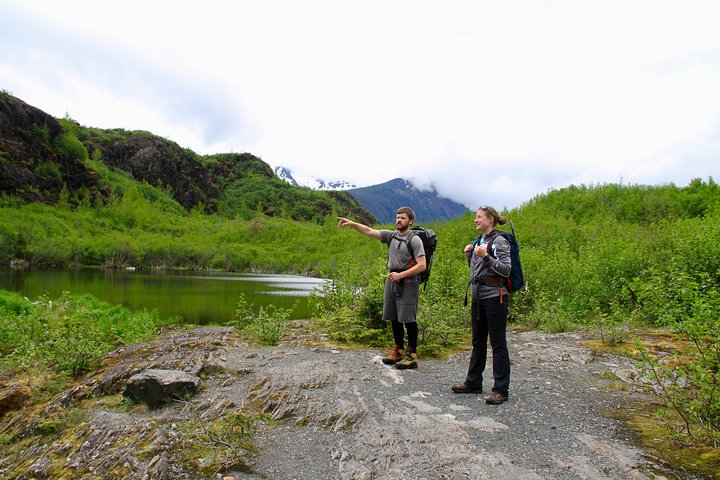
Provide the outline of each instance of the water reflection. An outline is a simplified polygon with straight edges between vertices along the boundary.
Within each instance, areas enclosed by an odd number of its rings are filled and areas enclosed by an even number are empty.
[[[121,304],[133,309],[157,309],[163,317],[180,314],[189,323],[215,324],[233,321],[236,303],[241,294],[258,309],[271,305],[292,310],[291,319],[309,318],[312,314],[308,302],[308,295],[325,282],[321,279],[290,275],[280,275],[216,272],[205,273],[178,271],[150,272],[124,270],[79,269],[79,270],[22,271],[0,270],[0,289],[15,291],[31,299],[44,294],[54,298],[66,291],[76,294],[90,294],[110,303]]]

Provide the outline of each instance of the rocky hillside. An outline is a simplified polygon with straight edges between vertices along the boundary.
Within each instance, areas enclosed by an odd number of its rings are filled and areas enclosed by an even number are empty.
[[[0,93],[0,193],[15,195],[28,202],[36,201],[48,203],[56,203],[64,185],[69,189],[76,190],[84,187],[92,192],[108,193],[108,189],[102,190],[100,176],[67,148],[65,130],[58,120],[42,111],[30,106],[18,99],[4,93]]]
[[[107,200],[112,191],[121,195],[129,181],[146,184],[168,194],[187,211],[201,205],[206,212],[220,212],[232,216],[248,212],[261,212],[269,216],[288,216],[294,219],[319,221],[334,212],[372,223],[376,220],[349,194],[342,192],[316,192],[288,185],[276,176],[269,165],[250,153],[201,156],[171,141],[147,132],[118,129],[107,130],[85,127],[69,119],[58,119],[4,92],[0,92],[0,193],[15,196],[27,202],[56,203],[64,190],[71,201],[84,197]]]

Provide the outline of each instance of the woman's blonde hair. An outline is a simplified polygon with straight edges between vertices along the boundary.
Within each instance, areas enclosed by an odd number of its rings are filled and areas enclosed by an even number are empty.
[[[501,216],[494,207],[486,205],[482,205],[477,209],[483,211],[491,215],[493,219],[494,226],[500,224],[498,225],[502,225],[506,224],[508,220],[505,216]]]

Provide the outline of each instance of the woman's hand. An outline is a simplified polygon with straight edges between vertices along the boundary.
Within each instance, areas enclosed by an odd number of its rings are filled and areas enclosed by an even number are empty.
[[[487,244],[485,243],[481,245],[477,245],[474,250],[475,255],[476,255],[481,258],[483,258],[488,255],[487,250]]]

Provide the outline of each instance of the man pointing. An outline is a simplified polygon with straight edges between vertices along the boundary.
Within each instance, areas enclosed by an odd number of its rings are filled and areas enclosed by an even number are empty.
[[[385,364],[394,364],[397,369],[418,368],[417,357],[418,328],[416,318],[418,305],[419,289],[418,275],[426,269],[425,250],[421,239],[410,230],[416,216],[409,207],[400,207],[396,213],[396,230],[378,230],[342,217],[338,217],[340,229],[349,226],[358,232],[387,244],[389,248],[387,266],[389,271],[385,284],[383,308],[383,320],[390,320],[395,343],[389,355],[382,359]],[[408,338],[407,352],[405,350],[404,333],[406,329]]]

